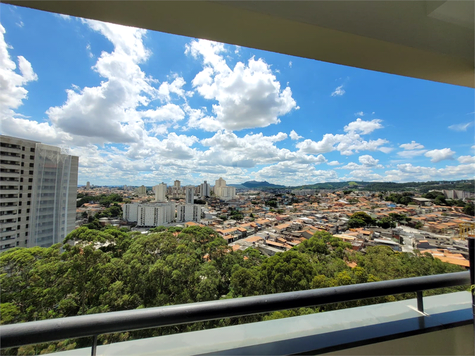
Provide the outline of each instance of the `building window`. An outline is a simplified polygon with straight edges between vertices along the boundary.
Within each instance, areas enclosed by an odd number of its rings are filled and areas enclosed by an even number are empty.
[[[30,155],[30,159],[33,160],[34,160],[34,156],[32,155]]]
[[[34,163],[30,163],[29,166],[31,168],[35,167],[34,166]]]
[[[29,174],[32,175],[33,175],[33,171],[29,171]]]
[[[22,159],[26,158],[25,157],[24,153],[23,155],[22,153]]]
[[[35,148],[30,148],[30,152],[35,152]]]

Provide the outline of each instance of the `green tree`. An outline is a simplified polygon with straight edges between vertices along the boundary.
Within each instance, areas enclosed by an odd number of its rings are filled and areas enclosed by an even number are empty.
[[[463,211],[463,213],[468,215],[475,216],[475,213],[474,204],[470,203],[468,203],[464,206]]]
[[[366,222],[364,220],[360,219],[350,218],[347,224],[348,226],[348,228],[357,228],[366,226]]]
[[[366,213],[364,212],[355,212],[350,218],[350,219],[359,220],[363,221],[366,226],[375,224],[374,223],[374,221],[372,217]]]

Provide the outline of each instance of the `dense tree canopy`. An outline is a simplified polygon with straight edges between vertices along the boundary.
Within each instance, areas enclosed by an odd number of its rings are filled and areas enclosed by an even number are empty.
[[[288,251],[267,258],[254,248],[232,251],[223,238],[210,228],[193,226],[184,229],[159,227],[144,235],[137,232],[125,232],[113,227],[94,229],[82,227],[69,234],[62,243],[46,248],[15,248],[0,254],[1,323],[5,324],[123,310],[293,291],[457,271],[462,268],[444,263],[427,255],[398,253],[386,247],[369,247],[366,254],[353,251],[350,245],[326,232],[320,232]],[[254,321],[274,319],[378,302],[390,301],[413,296],[400,295],[370,300],[366,300],[253,316],[100,336],[99,343],[106,343]],[[87,338],[6,350],[7,354],[29,354],[58,351],[91,345]],[[349,267],[350,262],[356,263],[357,267]],[[366,218],[362,213],[359,218]]]
[[[411,197],[415,194],[408,192],[406,192],[401,194],[395,193],[393,193],[386,197],[385,198],[386,201],[391,201],[397,204],[409,205],[408,204],[413,201]]]

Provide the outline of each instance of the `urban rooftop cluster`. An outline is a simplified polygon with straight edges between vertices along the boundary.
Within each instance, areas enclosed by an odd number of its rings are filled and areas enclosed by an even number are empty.
[[[200,185],[183,187],[177,179],[169,188],[164,182],[149,189],[144,186],[138,187],[92,187],[89,183],[78,190],[84,204],[77,208],[78,226],[91,223],[93,216],[107,209],[97,201],[97,197],[109,195],[119,195],[121,202],[114,203],[122,208],[122,215],[112,217],[102,216],[99,222],[102,226],[111,224],[147,233],[159,230],[164,227],[208,226],[221,235],[232,250],[245,250],[250,247],[256,248],[264,254],[270,256],[278,252],[288,251],[319,231],[326,231],[346,242],[350,242],[354,250],[364,250],[368,246],[383,245],[402,252],[427,252],[440,260],[468,268],[468,250],[465,238],[474,232],[475,224],[470,207],[475,197],[475,193],[458,190],[447,190],[435,191],[424,194],[393,192],[374,192],[355,189],[354,185],[341,190],[317,189],[240,189],[230,197],[226,191],[236,191],[235,187],[228,187],[221,177],[212,188],[206,181]],[[454,206],[446,202],[459,202]]]

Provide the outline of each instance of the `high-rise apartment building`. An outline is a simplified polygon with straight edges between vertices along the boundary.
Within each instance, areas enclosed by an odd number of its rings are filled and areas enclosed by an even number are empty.
[[[235,197],[236,193],[236,189],[235,187],[231,187],[226,185],[226,181],[222,178],[219,178],[219,179],[215,181],[215,185],[213,189],[215,196],[221,199],[226,200],[232,199]]]
[[[169,197],[177,199],[179,198],[183,198],[184,194],[184,190],[182,186],[181,188],[181,183],[179,180],[175,180],[174,183],[175,184],[168,189]]]
[[[203,198],[209,197],[211,195],[211,191],[210,184],[205,181],[200,186],[200,197]]]
[[[90,190],[89,189],[91,188],[89,180],[86,184],[86,189]]]
[[[201,214],[203,209],[202,205],[194,204],[186,204],[182,205],[178,205],[177,208],[177,214],[176,221],[179,222],[187,222],[191,221],[198,222],[201,220]]]
[[[136,189],[136,193],[140,196],[146,196],[147,192],[147,190],[145,186],[143,185],[137,188]]]
[[[0,135],[0,251],[18,246],[23,247],[41,246],[46,247],[62,241],[66,235],[74,229],[77,193],[78,167],[78,157],[66,154],[58,147],[46,145],[34,141]]]
[[[236,188],[234,187],[226,186],[220,188],[220,195],[219,197],[223,200],[228,200],[233,199],[236,195]]]
[[[194,194],[195,188],[192,186],[186,186],[185,191],[185,200],[186,204],[193,204],[194,202]]]
[[[165,202],[166,200],[167,189],[167,185],[166,184],[162,182],[161,184],[154,186],[155,196],[155,201],[158,202]]]
[[[152,227],[169,224],[175,221],[175,203],[163,203],[161,204],[124,204],[123,209],[123,219],[129,222],[137,222],[137,226],[142,227]]]

